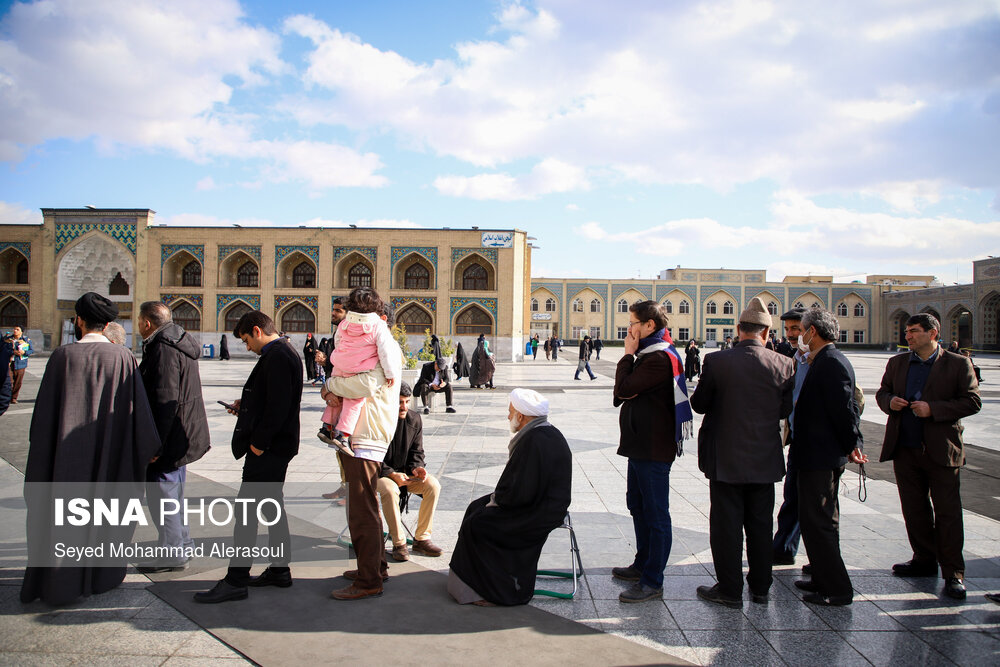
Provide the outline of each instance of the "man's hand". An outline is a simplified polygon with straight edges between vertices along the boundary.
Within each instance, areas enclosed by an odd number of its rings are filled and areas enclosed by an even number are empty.
[[[413,476],[421,482],[425,481],[427,476],[427,472],[425,468],[421,467],[418,467],[413,470]]]
[[[386,381],[387,387],[393,387],[395,383],[395,379],[393,378],[387,378]]]
[[[909,401],[897,396],[893,396],[890,402],[890,409],[894,411],[900,411],[910,406]]]
[[[250,450],[253,454],[257,456],[261,456],[263,454],[263,450],[259,449],[252,445],[251,444],[250,449]]]
[[[638,328],[630,324],[627,333],[624,344],[624,350],[626,354],[634,355],[638,350],[639,339],[638,338]]]
[[[854,451],[849,454],[849,460],[854,463],[861,464],[868,462],[869,458],[866,454],[864,454],[860,448],[856,448]]]
[[[408,478],[405,474],[397,472],[389,473],[389,478],[394,482],[400,487],[406,486],[408,482]]]
[[[908,404],[917,417],[926,418],[931,416],[931,411],[928,403],[924,401],[913,401]]]
[[[237,399],[231,403],[233,409],[227,409],[227,413],[228,412],[233,415],[238,415],[241,403],[241,399]]]

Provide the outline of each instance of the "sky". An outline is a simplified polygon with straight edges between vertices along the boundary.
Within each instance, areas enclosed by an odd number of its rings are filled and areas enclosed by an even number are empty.
[[[768,270],[768,280],[811,273],[857,280],[867,274],[933,274],[946,284],[971,281],[972,260],[1000,254],[1000,8],[997,0],[825,2],[605,0],[395,2],[184,0],[41,0],[0,4],[0,223],[39,223],[41,207],[152,208],[163,225],[231,225],[526,229],[533,238],[532,274],[537,277],[649,278],[672,266]]]

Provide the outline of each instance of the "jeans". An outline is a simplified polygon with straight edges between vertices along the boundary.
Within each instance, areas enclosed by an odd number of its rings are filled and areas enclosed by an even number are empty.
[[[772,545],[774,559],[795,559],[800,543],[799,509],[798,502],[798,473],[794,466],[789,462],[783,488],[783,501],[777,516],[777,528],[774,535]]]
[[[162,525],[157,525],[159,547],[194,548],[194,542],[190,536],[189,526],[184,523],[183,511],[171,514],[165,512],[161,519],[162,500],[167,499],[174,500],[183,505],[184,489],[186,478],[186,467],[182,466],[173,472],[147,472],[147,483],[146,487],[147,499],[151,514],[156,518],[162,520]],[[179,565],[187,559],[180,558],[175,562],[168,562],[164,565]],[[168,503],[168,510],[172,509],[172,504]]]
[[[585,369],[592,380],[596,377],[590,368],[589,361],[581,360],[581,363],[579,363],[575,374],[574,379],[579,379],[579,375],[581,370]]]
[[[627,506],[632,517],[636,539],[636,555],[632,566],[641,572],[640,583],[653,588],[662,588],[665,568],[672,544],[672,526],[669,511],[669,475],[672,463],[629,459],[627,479]]]

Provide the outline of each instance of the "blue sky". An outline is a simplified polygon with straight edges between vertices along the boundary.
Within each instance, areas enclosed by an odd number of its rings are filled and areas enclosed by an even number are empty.
[[[167,225],[490,227],[527,229],[537,240],[532,273],[548,277],[648,278],[672,266],[766,268],[771,279],[810,272],[854,279],[867,273],[936,274],[945,284],[971,280],[971,260],[1000,253],[1000,11],[995,1],[826,3],[731,0],[699,2],[548,0],[533,2],[238,2],[234,0],[49,0],[0,6],[0,223],[38,222],[40,207],[149,207]]]

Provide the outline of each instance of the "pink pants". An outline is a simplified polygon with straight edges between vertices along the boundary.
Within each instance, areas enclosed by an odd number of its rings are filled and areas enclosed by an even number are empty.
[[[345,398],[341,398],[341,407],[339,411],[333,406],[327,405],[322,418],[323,424],[333,424],[336,418],[336,427],[338,431],[349,435],[354,433],[364,405],[365,399]]]

